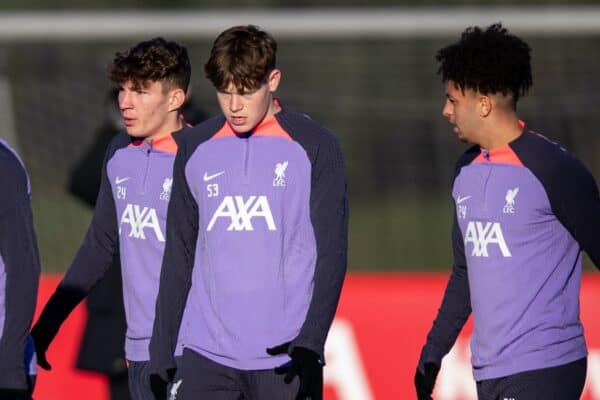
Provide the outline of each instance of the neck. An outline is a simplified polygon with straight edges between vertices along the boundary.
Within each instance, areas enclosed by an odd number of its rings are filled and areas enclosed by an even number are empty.
[[[163,127],[159,132],[150,135],[145,138],[145,141],[149,142],[160,139],[170,134],[183,128],[183,120],[177,114],[177,117],[166,124]]]
[[[488,121],[487,127],[483,129],[482,136],[479,145],[488,150],[492,150],[504,146],[517,138],[521,135],[523,128],[520,124],[518,119],[514,113],[512,116],[497,117]]]

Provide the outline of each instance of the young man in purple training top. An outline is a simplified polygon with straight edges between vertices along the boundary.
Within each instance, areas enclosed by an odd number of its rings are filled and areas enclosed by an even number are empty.
[[[4,188],[0,201],[0,400],[30,400],[36,371],[31,369],[29,361],[33,352],[31,341],[28,335],[35,308],[40,271],[39,256],[30,203],[30,185],[28,176],[21,160],[13,149],[0,138],[0,187]]]
[[[587,350],[579,314],[579,293],[581,278],[581,251],[585,250],[595,265],[600,267],[600,197],[594,179],[582,163],[558,145],[521,125],[516,114],[516,102],[531,86],[530,48],[525,42],[510,33],[498,23],[484,29],[472,27],[464,31],[459,41],[440,50],[437,55],[447,98],[443,111],[461,140],[474,144],[457,162],[452,193],[455,203],[455,221],[453,231],[454,265],[442,303],[419,359],[415,380],[418,399],[430,399],[442,359],[451,348],[469,315],[473,312],[474,328],[471,344],[473,370],[479,400],[512,399],[516,400],[549,399],[574,400],[580,398],[585,383]]]
[[[204,73],[217,89],[217,98],[223,115],[206,121],[178,138],[178,152],[174,167],[173,193],[169,209],[166,244],[153,334],[150,345],[151,367],[155,380],[167,380],[175,365],[173,355],[180,327],[184,345],[182,373],[184,399],[322,399],[323,348],[337,305],[346,269],[348,211],[344,168],[338,143],[333,134],[306,115],[289,111],[273,97],[282,74],[276,67],[276,42],[270,35],[254,26],[238,26],[226,30],[216,38]]]
[[[149,356],[148,349],[153,323],[165,237],[167,207],[171,196],[173,164],[177,147],[173,137],[183,133],[187,126],[180,116],[180,109],[184,103],[190,79],[190,64],[185,47],[161,38],[156,38],[138,44],[132,48],[117,54],[109,68],[109,77],[119,88],[118,100],[126,131],[115,136],[107,150],[102,171],[101,185],[92,221],[84,241],[68,271],[44,309],[32,332],[34,337],[40,366],[50,370],[45,353],[61,324],[72,310],[101,278],[112,263],[113,256],[119,252],[123,282],[123,293],[127,324],[125,351],[129,364],[129,385],[132,398],[136,400],[154,399],[149,383],[148,364]],[[179,355],[182,349],[178,347],[174,352]],[[174,388],[175,392],[182,383],[178,382]]]

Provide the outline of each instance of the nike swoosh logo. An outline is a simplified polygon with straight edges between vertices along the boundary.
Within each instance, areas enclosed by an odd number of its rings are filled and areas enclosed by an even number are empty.
[[[456,203],[459,204],[460,204],[465,201],[471,198],[473,196],[466,196],[461,198],[460,195],[457,198]]]
[[[118,176],[115,178],[115,182],[117,185],[130,179],[130,177],[120,178]]]
[[[211,180],[225,173],[225,171],[221,171],[219,172],[211,175],[207,175],[207,174],[205,171],[203,178],[204,181],[206,182]]]

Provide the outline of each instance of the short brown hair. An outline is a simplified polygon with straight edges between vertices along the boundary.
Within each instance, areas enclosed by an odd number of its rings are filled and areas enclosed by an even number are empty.
[[[277,44],[273,37],[268,33],[253,25],[235,26],[224,31],[214,41],[209,60],[205,65],[205,74],[217,90],[225,90],[232,82],[239,93],[257,89],[266,82],[269,75],[276,67],[276,58]]]
[[[109,79],[116,85],[121,85],[130,80],[136,88],[142,87],[147,81],[161,81],[165,90],[173,87],[182,88],[186,93],[190,81],[191,67],[187,51],[185,47],[173,41],[168,41],[159,36],[150,40],[141,42],[132,48],[117,53],[107,69]]]

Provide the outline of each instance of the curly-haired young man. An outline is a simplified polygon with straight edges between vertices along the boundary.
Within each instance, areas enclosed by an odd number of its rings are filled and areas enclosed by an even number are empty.
[[[499,23],[485,28],[473,27],[466,29],[458,42],[440,50],[437,55],[446,92],[446,101],[443,111],[460,140],[474,144],[459,160],[456,167],[452,193],[455,204],[455,220],[453,231],[454,264],[441,306],[421,354],[415,378],[418,399],[430,399],[443,356],[449,351],[469,315],[473,312],[474,328],[471,344],[473,371],[479,399],[550,399],[579,400],[585,382],[587,350],[579,317],[579,292],[581,277],[581,250],[585,250],[596,266],[600,266],[600,199],[594,179],[582,163],[557,144],[523,126],[516,114],[516,102],[531,87],[530,47],[521,39],[511,34]]]
[[[149,343],[154,319],[155,301],[158,290],[161,262],[164,249],[167,207],[171,195],[172,171],[177,146],[173,137],[183,133],[187,126],[180,116],[180,109],[184,103],[190,79],[190,64],[185,46],[160,38],[156,38],[138,44],[130,49],[117,53],[108,70],[109,78],[119,89],[118,100],[126,131],[116,135],[108,147],[102,169],[101,183],[92,221],[85,238],[72,264],[45,307],[31,333],[34,337],[40,366],[50,370],[45,353],[62,323],[72,310],[104,275],[116,255],[120,255],[123,284],[123,293],[127,324],[125,351],[129,366],[129,387],[133,400],[154,400],[148,375]],[[174,352],[180,355],[181,347]],[[180,383],[173,390],[179,389]]]
[[[182,370],[184,399],[322,399],[323,348],[337,305],[346,268],[347,228],[347,201],[344,169],[339,145],[332,133],[307,116],[287,110],[274,96],[282,73],[276,67],[276,42],[269,34],[253,26],[238,26],[226,30],[216,38],[204,72],[215,87],[222,115],[206,121],[179,138],[179,150],[174,168],[173,196],[170,204],[166,246],[157,305],[156,318],[150,348],[152,371],[166,380],[168,369],[174,368],[173,354],[180,324],[185,344]]]

